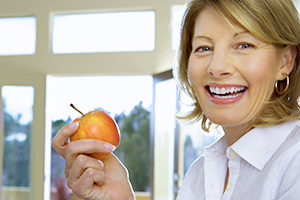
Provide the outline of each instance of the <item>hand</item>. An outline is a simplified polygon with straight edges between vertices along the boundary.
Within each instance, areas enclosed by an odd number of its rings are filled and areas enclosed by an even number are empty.
[[[113,153],[107,158],[101,161],[87,155],[96,152],[112,152],[113,150],[112,146],[100,140],[80,140],[68,142],[69,137],[76,131],[78,124],[72,123],[61,128],[53,139],[52,144],[53,148],[66,160],[65,169],[65,175],[67,179],[68,185],[79,198],[90,200],[131,200],[135,199],[133,191],[130,183],[127,169],[125,167]]]

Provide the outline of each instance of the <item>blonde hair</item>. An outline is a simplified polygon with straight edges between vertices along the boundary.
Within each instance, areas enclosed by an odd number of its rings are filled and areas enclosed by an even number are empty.
[[[297,49],[297,53],[293,69],[289,75],[290,84],[288,89],[285,94],[279,95],[274,91],[270,99],[265,104],[262,110],[257,118],[250,122],[252,127],[263,126],[269,126],[285,122],[291,120],[296,120],[300,118],[298,99],[300,95],[300,69],[299,65],[300,53],[300,26],[298,12],[294,5],[292,0],[192,0],[188,5],[187,9],[184,16],[181,33],[181,42],[178,56],[179,60],[178,78],[181,87],[194,101],[193,110],[184,116],[176,116],[181,119],[196,121],[202,119],[202,128],[207,132],[211,123],[207,127],[207,118],[203,112],[196,97],[188,78],[187,71],[188,63],[192,48],[192,40],[194,32],[196,18],[203,9],[208,6],[213,7],[226,21],[230,20],[238,24],[243,27],[256,37],[265,42],[270,43],[279,48],[291,45]],[[284,81],[278,82],[279,88],[284,88]]]

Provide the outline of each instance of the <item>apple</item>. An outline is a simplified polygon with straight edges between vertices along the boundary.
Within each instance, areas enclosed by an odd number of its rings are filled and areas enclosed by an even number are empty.
[[[80,111],[72,104],[70,104],[70,106],[83,115],[79,118],[77,118],[72,122],[79,122],[79,125],[77,131],[70,137],[70,141],[72,141],[84,139],[99,139],[99,140],[107,142],[113,145],[117,148],[120,142],[120,133],[119,128],[116,122],[115,121],[109,114],[102,110],[96,110],[89,112],[86,114],[84,114]],[[109,153],[91,153],[89,155],[97,159],[103,159],[109,156],[111,154]]]

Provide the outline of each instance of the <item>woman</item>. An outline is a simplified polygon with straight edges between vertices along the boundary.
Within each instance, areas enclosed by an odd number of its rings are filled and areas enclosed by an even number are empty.
[[[259,200],[266,199],[295,200],[300,198],[300,128],[298,99],[300,90],[299,55],[300,32],[297,12],[291,1],[276,0],[211,1],[199,0],[191,3],[186,14],[182,34],[179,75],[183,87],[195,101],[194,111],[185,117],[191,119],[203,118],[202,128],[207,129],[207,118],[211,121],[222,126],[226,136],[205,150],[205,155],[194,162],[187,173],[177,199],[198,199],[215,200],[220,199],[243,200],[252,199]]]
[[[300,92],[300,73],[299,62],[300,26],[297,12],[291,0],[192,0],[188,6],[183,23],[179,59],[179,78],[182,88],[193,98],[195,102],[193,111],[181,119],[197,120],[202,118],[202,128],[207,131],[211,122],[222,126],[225,136],[205,150],[205,154],[194,162],[186,174],[185,180],[179,192],[177,199],[198,200],[204,199],[209,200],[227,199],[236,200],[264,200],[295,200],[300,198],[300,117],[299,106],[297,102]],[[85,141],[66,142],[76,129],[77,124],[72,124],[61,129],[53,140],[53,148],[66,159],[66,175],[69,187],[81,198],[90,199],[134,199],[134,195],[129,181],[126,169],[114,155],[101,162],[84,155],[86,153],[112,151],[112,147],[100,141],[89,140]]]

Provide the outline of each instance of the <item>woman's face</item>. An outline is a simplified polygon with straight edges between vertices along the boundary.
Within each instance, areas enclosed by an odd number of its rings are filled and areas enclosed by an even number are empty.
[[[255,117],[260,111],[264,102],[269,99],[273,91],[275,82],[280,75],[280,67],[284,62],[283,51],[270,44],[263,42],[256,38],[240,26],[233,23],[229,24],[211,7],[206,7],[198,16],[196,20],[194,36],[192,43],[192,51],[189,59],[188,72],[188,76],[201,108],[206,116],[213,122],[224,127],[234,127],[240,125],[244,125]]]

